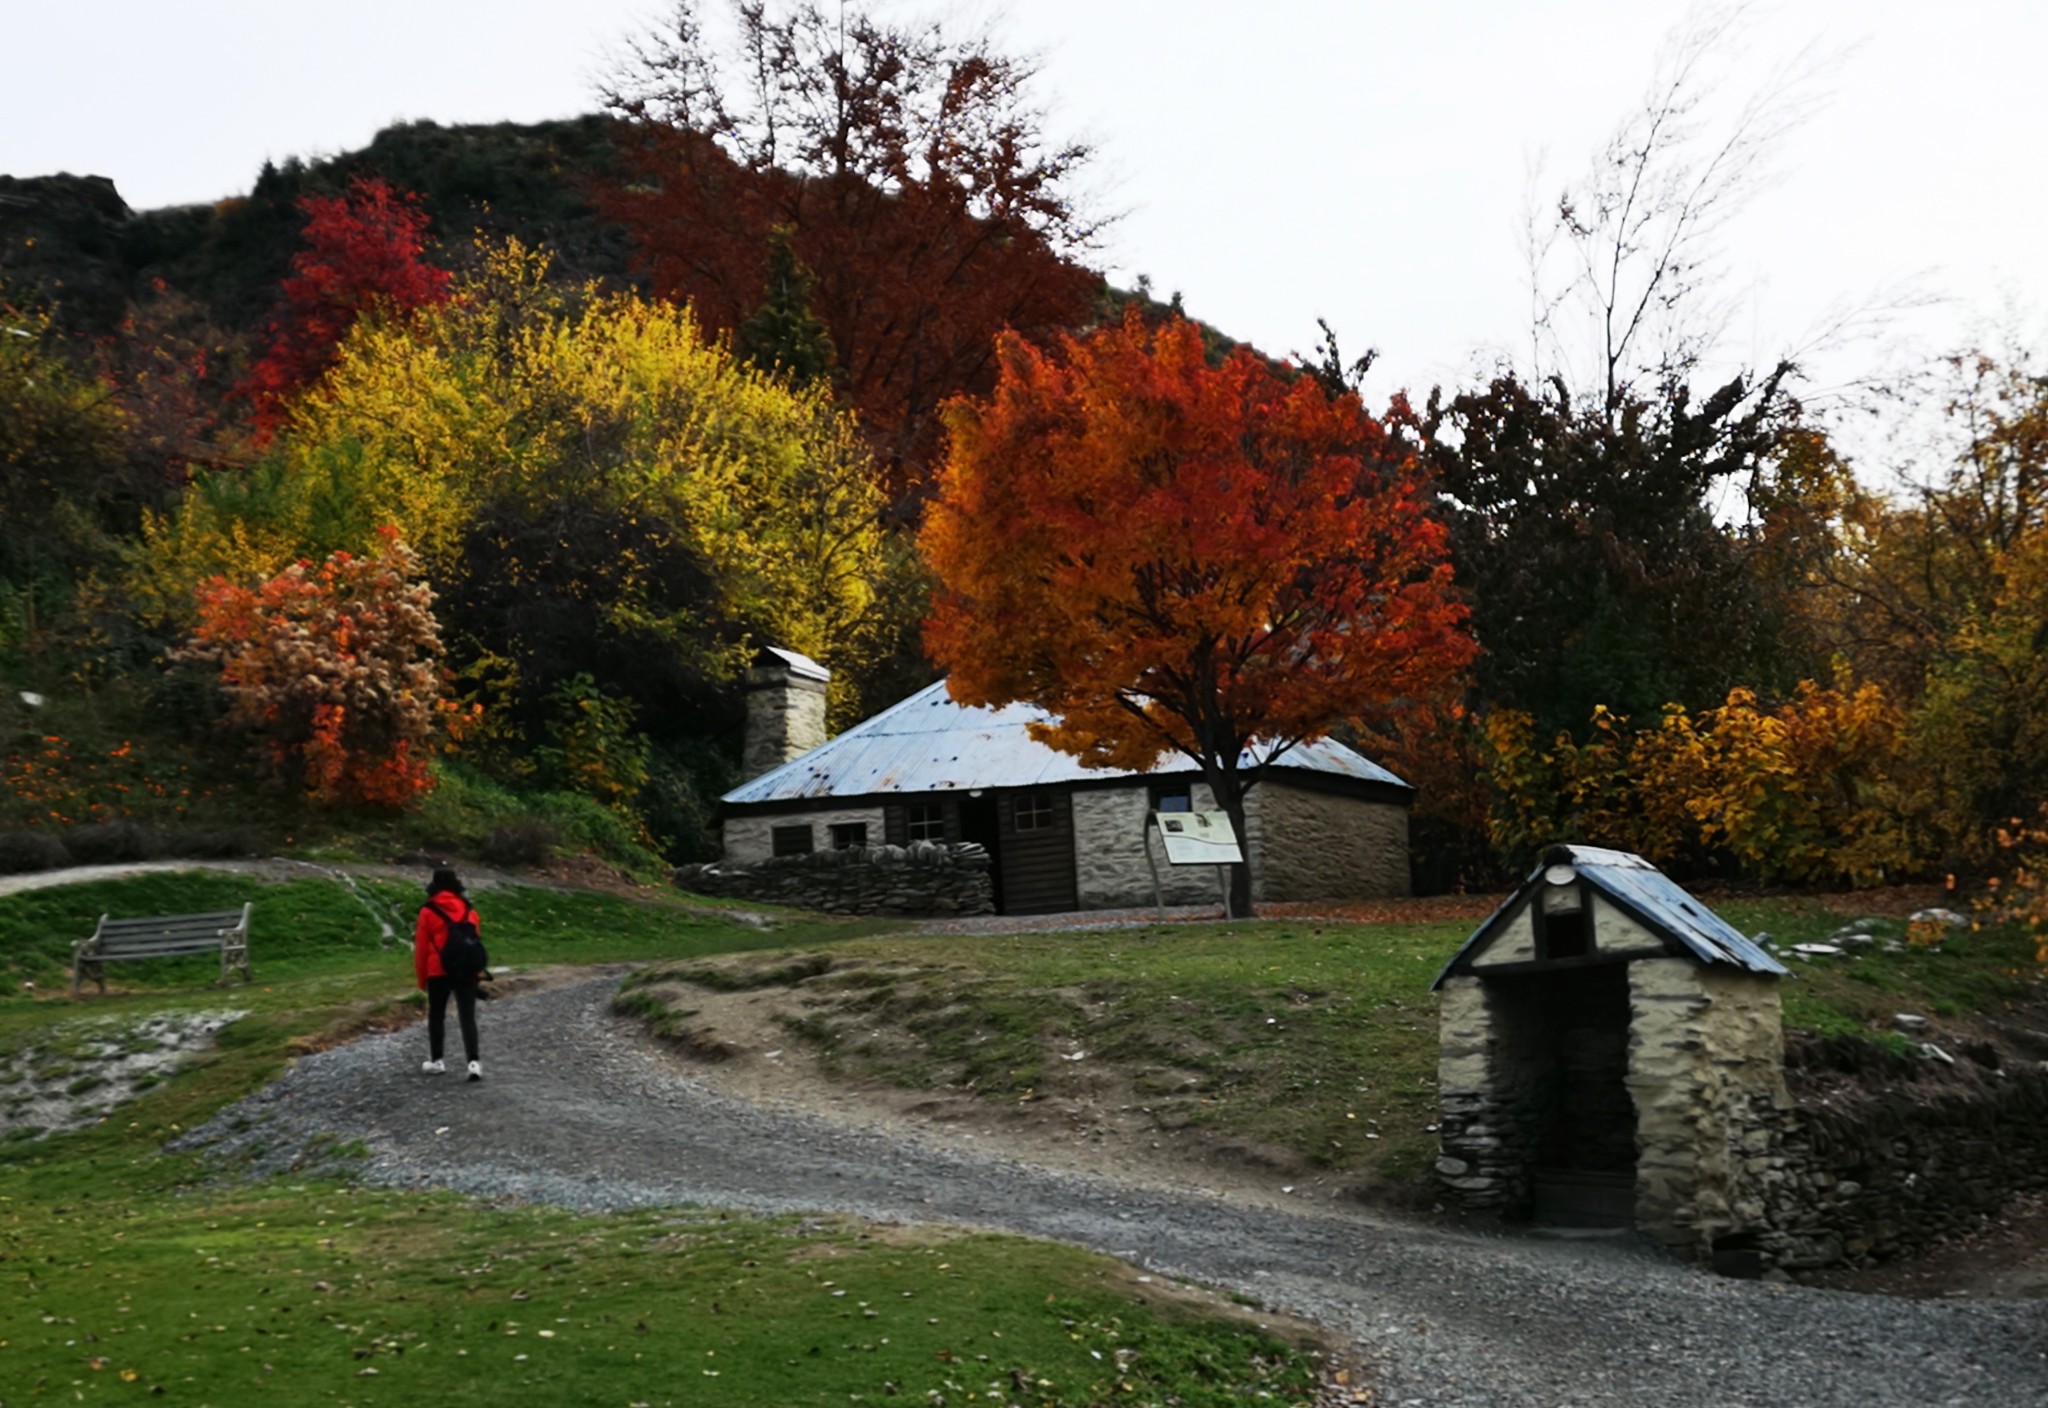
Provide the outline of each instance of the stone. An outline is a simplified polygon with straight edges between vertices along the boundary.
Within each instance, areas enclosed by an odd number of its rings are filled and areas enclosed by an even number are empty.
[[[1460,1178],[1470,1173],[1471,1165],[1465,1160],[1446,1155],[1438,1157],[1435,1165],[1439,1173],[1448,1178]]]
[[[1916,1034],[1927,1031],[1930,1020],[1924,1015],[1912,1013],[1896,1013],[1891,1021],[1894,1028],[1902,1032]]]
[[[1909,917],[1909,921],[1914,924],[1939,925],[1954,930],[1959,930],[1967,927],[1969,922],[1966,916],[1952,910],[1940,907],[1930,907],[1913,912]]]

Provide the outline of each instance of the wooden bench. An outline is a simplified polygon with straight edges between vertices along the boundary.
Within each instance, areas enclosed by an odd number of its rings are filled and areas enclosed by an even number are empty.
[[[219,951],[221,959],[220,984],[226,986],[231,968],[238,968],[246,982],[251,980],[248,952],[250,905],[246,903],[239,911],[118,919],[101,916],[94,935],[74,945],[71,996],[77,998],[83,978],[89,976],[98,982],[101,994],[105,994],[104,964]]]

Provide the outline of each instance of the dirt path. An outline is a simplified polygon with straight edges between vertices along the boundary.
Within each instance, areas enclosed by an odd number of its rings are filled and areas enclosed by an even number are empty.
[[[1674,1408],[1904,1408],[1909,1405],[2033,1408],[2048,1400],[2048,1303],[1916,1301],[1719,1280],[1630,1246],[1484,1236],[1410,1224],[1334,1204],[1258,1200],[1177,1183],[1173,1174],[1117,1178],[1025,1160],[813,1100],[773,1103],[723,1093],[608,1008],[616,973],[499,1001],[485,1008],[485,1082],[422,1076],[418,1030],[372,1036],[301,1060],[280,1083],[223,1115],[199,1137],[280,1168],[322,1135],[366,1144],[365,1176],[393,1186],[432,1186],[595,1209],[686,1202],[764,1212],[837,1211],[885,1221],[955,1223],[1006,1229],[1100,1249],[1154,1270],[1239,1290],[1356,1343],[1375,1377],[1376,1403],[1467,1408],[1580,1405]]]

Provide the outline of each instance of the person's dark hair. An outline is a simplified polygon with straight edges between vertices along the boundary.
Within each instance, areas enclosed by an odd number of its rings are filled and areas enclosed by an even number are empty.
[[[451,892],[465,896],[464,884],[452,868],[442,867],[434,870],[427,886],[428,896],[443,892]]]

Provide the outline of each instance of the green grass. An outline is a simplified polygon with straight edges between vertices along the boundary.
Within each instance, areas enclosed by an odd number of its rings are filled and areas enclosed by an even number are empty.
[[[1105,1067],[1125,1083],[1125,1097],[1160,1131],[1190,1129],[1293,1169],[1329,1171],[1397,1197],[1425,1193],[1436,1148],[1436,1015],[1429,984],[1471,924],[1369,925],[1282,920],[967,939],[869,937],[816,953],[681,963],[642,970],[623,1000],[662,1031],[710,1056],[725,1054],[694,1029],[691,991],[657,986],[670,973],[716,991],[786,986],[802,993],[789,1031],[819,1052],[828,1073],[1013,1106],[1087,1092],[1099,1099]],[[1908,1050],[1889,1024],[1894,1012],[1993,1013],[2042,995],[2042,976],[2024,934],[1988,931],[1950,937],[1940,949],[1852,950],[1858,956],[1807,965],[1795,959],[1781,988],[1787,1030]],[[1829,938],[1846,922],[1815,900],[1728,901],[1717,908],[1747,934],[1767,929],[1781,946]]]
[[[1245,1321],[1148,1302],[1122,1268],[1104,1258],[1018,1239],[947,1232],[882,1234],[849,1222],[762,1221],[671,1210],[590,1217],[538,1209],[498,1210],[450,1198],[301,1183],[177,1197],[142,1171],[102,1173],[91,1192],[52,1203],[18,1182],[0,1181],[0,1238],[8,1287],[0,1324],[0,1377],[27,1400],[105,1401],[159,1391],[169,1403],[534,1404],[829,1404],[996,1393],[992,1402],[1233,1404],[1263,1391],[1282,1403],[1308,1398],[1312,1361]]]
[[[0,1006],[0,1046],[72,1050],[94,1029],[169,1010],[248,1008],[213,1050],[92,1128],[0,1145],[0,1389],[7,1402],[92,1401],[139,1395],[185,1404],[348,1403],[841,1404],[858,1401],[1190,1404],[1309,1401],[1317,1360],[1221,1306],[1139,1283],[1121,1264],[1068,1248],[996,1236],[870,1228],[845,1220],[766,1220],[679,1208],[594,1217],[320,1182],[236,1182],[161,1145],[278,1073],[294,1043],[345,1031],[410,998],[411,968],[404,946],[383,946],[375,916],[411,913],[411,888],[308,880],[273,886],[236,876],[170,875],[44,891],[0,900],[0,959],[10,979]],[[812,952],[875,926],[794,919],[770,932],[722,921],[692,906],[513,888],[477,895],[496,962],[515,966],[718,954],[795,943]],[[99,915],[224,908],[251,898],[255,984],[219,991],[204,960],[116,966],[117,993],[76,1003],[24,995],[20,982],[60,980],[70,944]]]
[[[1278,1152],[1305,1165],[1412,1184],[1434,1156],[1436,1032],[1429,982],[1470,929],[1468,924],[1364,925],[1274,921],[964,939],[862,938],[831,949],[830,964],[768,957],[740,964],[682,964],[677,971],[719,988],[801,984],[810,1007],[792,1031],[815,1045],[831,1071],[920,1089],[961,1091],[1005,1103],[1054,1098],[1110,1066],[1128,1075],[1133,1097],[1161,1129],[1191,1128]],[[661,981],[663,968],[635,975],[641,988]]]
[[[410,934],[423,898],[417,886],[366,880],[348,886],[324,878],[272,884],[247,876],[196,871],[158,874],[26,892],[0,901],[0,1024],[12,1002],[25,999],[24,981],[42,990],[67,982],[72,944],[91,934],[101,913],[119,917],[229,909],[251,901],[251,961],[259,989],[274,979],[329,978],[341,983],[395,976],[410,984]],[[873,932],[879,924],[826,921],[791,913],[774,929],[745,929],[682,896],[651,901],[510,885],[474,894],[495,966],[512,967],[561,962],[618,962],[775,946]],[[202,957],[107,965],[110,986],[168,990],[210,982],[218,971],[218,958]],[[396,941],[384,941],[379,921],[391,928]]]
[[[2031,936],[2012,926],[1951,933],[1936,947],[1905,942],[1903,953],[1886,953],[1881,946],[1850,950],[1847,957],[1810,962],[1786,960],[1793,973],[1780,987],[1787,1029],[1822,1036],[1852,1036],[1897,1045],[1900,1039],[1891,1030],[1891,1017],[1903,1011],[1944,1018],[1976,1014],[1995,1016],[2042,998],[2043,972],[2035,960]],[[1725,904],[1718,911],[1746,933],[1766,928],[1780,945],[1826,941],[1852,922],[1815,900],[1783,899]],[[1907,926],[1892,919],[1867,926],[1875,934],[1902,939]]]

